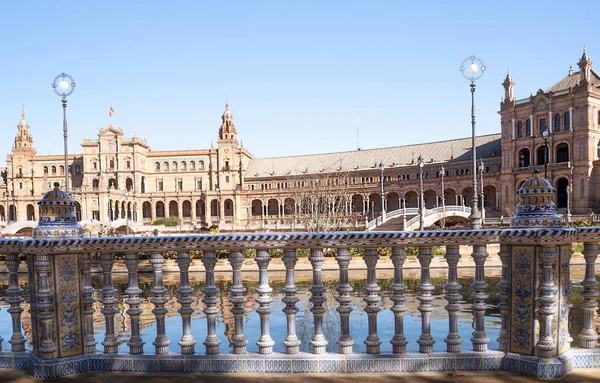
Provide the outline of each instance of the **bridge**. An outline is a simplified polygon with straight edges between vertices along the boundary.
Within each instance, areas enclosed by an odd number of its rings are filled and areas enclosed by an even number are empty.
[[[21,230],[25,228],[29,228],[33,229],[38,225],[37,221],[30,220],[26,221],[19,221],[10,223],[4,227],[2,227],[4,223],[0,223],[0,235],[13,235],[17,233]]]
[[[403,208],[385,214],[385,217],[378,217],[367,223],[366,231],[371,231],[377,228],[382,229],[382,224],[387,224],[392,229],[397,229],[401,226],[401,230],[410,231],[418,229],[420,224],[419,208]],[[472,208],[459,205],[447,205],[430,209],[426,209],[424,214],[425,218],[424,226],[427,227],[442,219],[450,217],[460,217],[468,219]],[[412,217],[405,222],[404,222],[407,217]]]

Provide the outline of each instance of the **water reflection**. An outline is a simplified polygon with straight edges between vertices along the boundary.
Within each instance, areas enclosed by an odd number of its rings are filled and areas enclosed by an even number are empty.
[[[351,335],[355,341],[354,352],[365,352],[366,348],[363,342],[368,334],[367,316],[363,309],[362,288],[366,282],[363,271],[351,271],[349,277],[353,288],[352,313],[350,317]],[[434,351],[444,351],[446,346],[443,340],[448,332],[448,317],[444,307],[448,303],[443,298],[443,285],[446,280],[446,270],[432,270],[432,282],[435,286],[433,304],[435,308],[431,315],[431,333],[435,340]],[[310,353],[310,340],[313,334],[313,324],[308,290],[312,276],[311,272],[296,272],[296,283],[299,288],[298,297],[297,334],[302,343],[299,350]],[[421,332],[421,321],[416,298],[419,281],[418,271],[408,271],[405,278],[408,300],[404,323],[409,352],[418,352],[417,340]],[[335,301],[338,271],[325,271],[323,275],[328,300],[325,305],[327,309],[324,319],[324,335],[328,341],[327,352],[338,352],[337,340],[340,334],[339,315],[335,310],[338,305]],[[389,309],[393,305],[389,299],[393,270],[378,271],[378,282],[382,289],[383,309],[378,316],[378,327],[382,353],[391,353],[393,347],[389,342],[394,334],[394,315]],[[286,336],[286,318],[282,310],[286,305],[280,299],[284,296],[280,292],[285,283],[285,274],[281,272],[270,273],[270,281],[273,291],[271,322],[271,336],[275,342],[274,351],[283,353],[284,347],[282,343]],[[232,352],[228,342],[234,332],[234,320],[227,297],[230,284],[230,273],[216,273],[221,302],[218,306],[220,313],[217,322],[217,334],[221,340],[220,353]],[[257,352],[258,348],[255,343],[260,335],[260,318],[255,310],[257,306],[255,289],[258,285],[257,273],[243,273],[244,286],[248,289],[244,327],[244,332],[249,342],[248,351]],[[170,352],[179,352],[178,342],[181,336],[181,318],[177,311],[180,307],[175,298],[179,274],[165,274],[168,302],[165,306],[168,310],[166,317],[167,335],[171,341]],[[473,328],[470,293],[473,274],[473,269],[459,269],[459,282],[463,287],[461,292],[463,299],[460,303],[462,308],[459,314],[459,331],[463,340],[463,350],[472,350],[470,339]],[[153,306],[149,301],[152,284],[152,274],[139,274],[142,299],[141,333],[145,342],[144,349],[146,353],[154,353],[152,342],[156,335],[155,319],[151,311]],[[488,303],[490,308],[486,312],[486,331],[490,340],[489,349],[498,349],[497,341],[500,325],[497,295],[500,269],[486,269],[486,280],[490,286]],[[118,312],[115,316],[115,331],[120,342],[119,352],[128,353],[126,342],[130,336],[129,316],[125,313],[129,306],[124,303],[126,296],[122,293],[127,287],[127,274],[113,274],[113,282],[118,291]],[[206,318],[202,310],[204,306],[201,301],[204,282],[204,273],[191,273],[190,279],[195,291],[196,302],[192,306],[196,311],[192,318],[192,333],[198,343],[196,347],[197,352],[205,352],[202,343],[206,336]],[[8,282],[5,274],[0,279],[0,335],[7,341],[11,335],[11,322],[3,296]],[[100,312],[101,305],[98,301],[95,305],[94,323],[96,338],[100,352],[105,329],[103,316]],[[577,334],[581,331],[582,314],[577,305],[581,298],[576,293],[573,304],[571,334]],[[30,325],[29,304],[25,303],[22,321],[26,336],[30,340]],[[572,279],[582,279],[583,267],[573,267]],[[98,290],[101,286],[101,275],[94,273],[92,284]],[[95,298],[100,299],[98,291]]]

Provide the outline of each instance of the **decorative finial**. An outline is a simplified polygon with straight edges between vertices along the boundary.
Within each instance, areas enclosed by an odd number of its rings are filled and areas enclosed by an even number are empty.
[[[573,70],[572,65],[570,65],[569,72],[569,76],[572,76],[573,74]]]
[[[55,182],[53,183],[54,189],[55,190],[59,190],[60,184],[59,182]]]
[[[582,58],[581,56],[580,62],[589,61],[589,58],[586,51],[586,46],[584,43]]]

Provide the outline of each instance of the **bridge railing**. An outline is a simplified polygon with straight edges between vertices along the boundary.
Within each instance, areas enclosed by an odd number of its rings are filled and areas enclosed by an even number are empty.
[[[434,209],[426,209],[424,216],[425,218],[433,216],[441,216],[448,212],[452,213],[453,212],[461,213],[470,214],[472,208],[468,207],[459,205],[447,205],[447,206],[432,208]],[[406,222],[405,229],[411,228],[418,224],[420,220],[420,216],[415,216]]]
[[[9,286],[5,292],[14,331],[7,343],[1,339],[0,365],[30,370],[37,377],[56,376],[89,371],[185,371],[230,372],[356,372],[510,369],[545,376],[556,376],[555,369],[539,370],[543,364],[528,354],[530,349],[520,352],[517,340],[553,357],[559,354],[570,361],[569,340],[561,331],[569,326],[568,274],[571,242],[584,242],[585,273],[582,308],[585,312],[584,323],[572,325],[581,329],[579,355],[589,355],[590,365],[598,336],[593,326],[593,313],[596,307],[597,285],[595,271],[600,228],[572,229],[317,233],[233,234],[190,236],[0,240],[0,250],[9,271]],[[282,249],[287,282],[282,290],[287,322],[283,353],[274,353],[269,323],[273,298],[269,278],[270,249]],[[417,354],[407,352],[408,341],[404,329],[404,315],[407,310],[407,286],[402,278],[407,246],[417,246],[420,277],[417,296],[421,325]],[[489,310],[485,265],[488,254],[485,245],[499,242],[502,273],[499,288],[501,326],[498,351],[489,350],[485,314]],[[312,270],[310,293],[312,327],[309,353],[300,352],[300,340],[296,331],[298,292],[294,273],[300,249],[307,249]],[[368,334],[365,339],[353,339],[350,316],[352,311],[348,269],[353,260],[350,250],[363,249],[366,271],[363,292],[364,310],[368,317]],[[156,331],[154,351],[145,356],[141,332],[141,292],[138,276],[141,253],[149,253],[154,279],[150,292]],[[335,352],[326,352],[328,344],[324,332],[333,330],[322,322],[329,303],[323,277],[324,249],[334,249],[339,271],[336,301],[339,319]],[[458,314],[462,310],[463,290],[457,279],[460,246],[471,245],[475,270],[470,297],[474,331],[470,339],[463,339],[458,331]],[[389,295],[394,322],[393,335],[380,335],[378,315],[382,312],[383,291],[377,280],[378,247],[390,247],[394,273]],[[177,293],[181,326],[177,334],[166,334],[167,292],[163,282],[165,252],[175,252],[179,273]],[[202,339],[193,338],[191,317],[197,304],[189,270],[192,252],[202,251],[202,262],[205,268],[202,300],[207,330]],[[241,273],[242,263],[254,262],[258,268],[259,285],[255,289],[260,325],[259,335],[246,332],[248,304]],[[444,286],[446,306],[435,307],[430,269],[433,257],[432,248],[442,245],[446,248],[447,280]],[[24,298],[21,255],[27,257],[29,296],[31,303],[33,353],[25,352],[28,340],[23,333],[21,318]],[[215,322],[226,303],[230,305],[234,324],[230,342],[231,354],[222,355]],[[131,335],[127,342],[128,352],[121,354],[114,324],[119,294],[123,296]],[[532,299],[528,306],[511,306],[523,297],[512,287],[518,285],[517,275],[523,268],[541,277],[540,286],[521,286]],[[221,292],[215,283],[216,254],[225,252],[231,268],[231,287]],[[120,292],[113,282],[113,268],[117,258],[124,258],[128,274],[127,288]],[[446,335],[440,339],[431,328],[432,312],[444,309],[448,316]],[[98,256],[102,274],[102,288],[96,291],[90,283],[92,256]],[[540,264],[516,262],[525,252],[523,242],[539,248]],[[516,327],[520,317],[527,310],[539,325],[539,332]],[[560,264],[546,274],[537,271],[537,266],[545,270],[554,256]],[[562,362],[557,374],[577,366],[551,359],[553,367]],[[381,354],[381,342],[391,342],[392,354]],[[365,343],[367,353],[353,353],[357,342]],[[256,256],[251,260],[244,260],[244,249],[254,249]],[[445,341],[445,352],[433,352],[434,344]],[[544,338],[553,323],[559,323],[554,328],[557,337]],[[258,353],[248,353],[248,342],[256,342]],[[104,323],[99,334],[93,324],[97,319]],[[463,351],[463,343],[471,342],[473,351]]]

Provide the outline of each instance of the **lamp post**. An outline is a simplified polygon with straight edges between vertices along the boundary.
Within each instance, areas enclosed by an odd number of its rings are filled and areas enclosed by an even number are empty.
[[[68,179],[69,175],[68,158],[68,145],[67,122],[66,118],[67,96],[71,95],[75,88],[76,84],[71,76],[63,72],[56,77],[53,82],[52,87],[55,93],[61,97],[63,110],[63,126],[64,148],[64,157],[65,179],[65,191],[69,193],[69,186]]]
[[[472,144],[472,157],[473,179],[473,195],[471,213],[469,218],[472,229],[481,229],[481,216],[478,209],[477,186],[477,176],[476,172],[477,168],[477,162],[475,138],[475,128],[476,126],[474,96],[476,87],[475,82],[482,76],[486,69],[486,67],[480,59],[472,55],[463,61],[459,69],[465,78],[470,81],[471,97],[472,104],[471,107]]]
[[[484,168],[485,170],[484,164],[482,160],[481,159],[479,164],[480,182],[480,188],[481,194],[480,192],[481,206],[481,224],[483,225],[485,221],[485,215],[484,194],[484,187],[483,180]]]
[[[545,150],[544,155],[544,178],[548,179],[547,178],[548,158],[548,142],[549,132],[546,128],[546,130],[544,130],[542,134],[544,141],[544,146]]]
[[[384,223],[385,219],[386,210],[385,209],[384,185],[384,166],[382,162],[381,161],[379,165],[380,175],[381,196],[381,223]]]
[[[420,155],[418,159],[418,163],[420,174],[420,212],[419,210],[420,219],[419,224],[420,222],[420,231],[424,231],[424,220],[425,210],[424,199],[423,172],[424,162]]]
[[[442,203],[442,207],[445,211],[445,192],[444,183],[445,169],[443,165],[442,165],[440,170],[441,172],[441,185]]]

